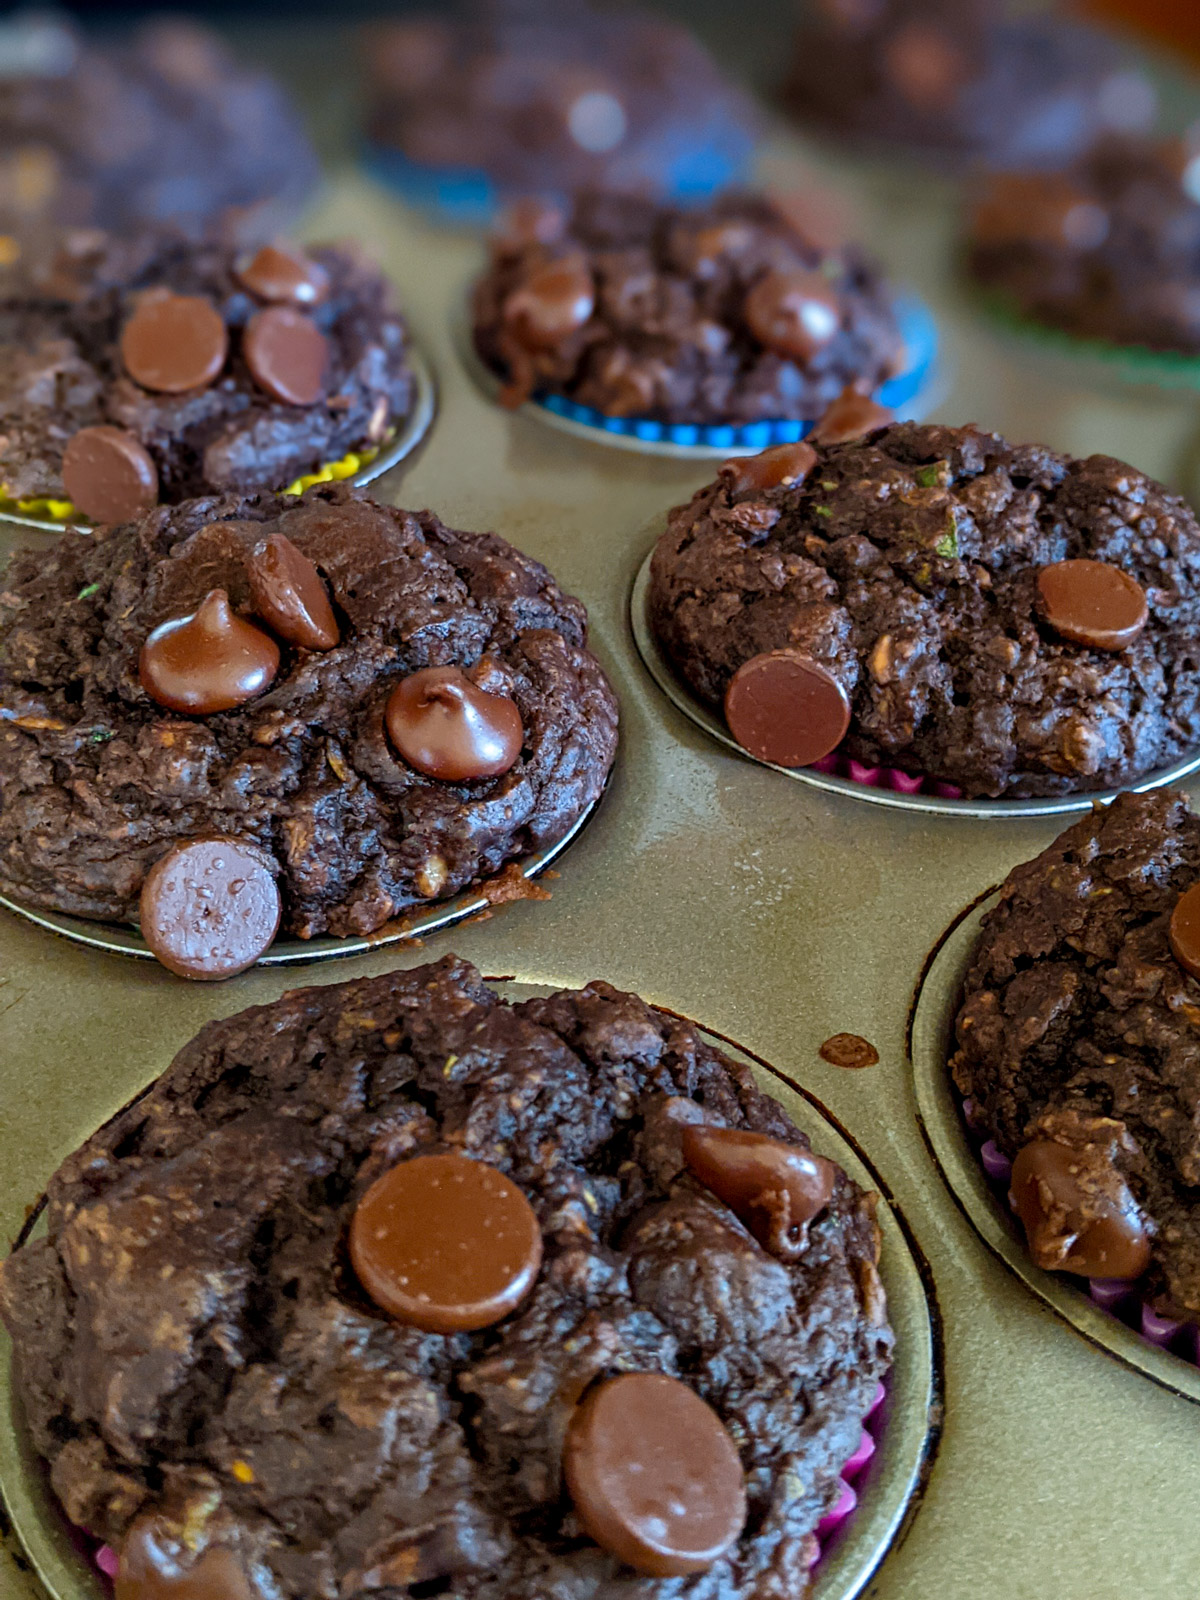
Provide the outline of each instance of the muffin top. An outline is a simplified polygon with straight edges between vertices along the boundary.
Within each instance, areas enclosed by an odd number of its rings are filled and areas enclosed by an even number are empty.
[[[1075,156],[1108,131],[1149,126],[1157,101],[1151,84],[1118,43],[1098,30],[1049,15],[1010,16],[999,0],[811,0],[796,38],[784,96],[800,119],[890,154],[899,145],[944,167],[1030,165],[1054,167]]]
[[[413,405],[407,329],[379,272],[343,247],[309,250],[281,243],[245,250],[211,237],[198,244],[173,229],[145,229],[125,237],[75,230],[60,238],[46,257],[19,261],[0,281],[0,478],[9,496],[68,498],[96,521],[124,521],[151,506],[214,491],[277,489],[351,451],[379,446]]]
[[[1200,529],[1186,503],[1132,468],[1109,457],[1069,458],[1037,445],[1017,446],[975,427],[896,424],[842,444],[802,443],[726,464],[715,481],[673,512],[651,563],[651,611],[656,633],[683,679],[703,700],[745,712],[738,693],[757,672],[799,674],[808,682],[833,742],[794,761],[753,749],[782,765],[806,765],[837,745],[851,758],[955,784],[971,796],[1049,795],[1121,784],[1182,757],[1200,743],[1200,674],[1193,641],[1200,621]],[[783,695],[781,722],[797,720]]]
[[[891,1349],[872,1196],[820,1156],[742,1067],[710,1048],[691,1024],[601,983],[509,1005],[456,957],[411,971],[302,990],[204,1028],[152,1087],[93,1136],[50,1180],[45,1227],[3,1263],[0,1296],[33,1438],[69,1517],[117,1547],[130,1574],[173,1558],[237,1577],[222,1594],[348,1595],[390,1587],[489,1600],[521,1595],[745,1597],[805,1592],[817,1521],[830,1507]],[[649,1401],[624,1443],[635,1456],[653,1432],[664,1392],[689,1419],[671,1447],[695,1456],[711,1490],[710,1446],[717,1442],[734,1475],[720,1490],[736,1502],[725,1549],[666,1582],[620,1561],[594,1527],[596,1409],[630,1384]],[[446,1171],[484,1190],[481,1225],[520,1237],[516,1307],[492,1308],[487,1325],[463,1328],[463,1284],[411,1243],[413,1282],[429,1285],[429,1299],[414,1306],[388,1262],[400,1223],[380,1219],[380,1198],[402,1191],[426,1233],[476,1232],[430,1184]],[[807,1189],[782,1201],[787,1218],[755,1184],[781,1160]],[[733,1145],[743,1161],[736,1184],[721,1153]],[[378,1301],[385,1288],[399,1297],[390,1315]]]
[[[712,59],[688,30],[659,16],[623,8],[618,16],[595,10],[584,0],[520,0],[515,5],[477,4],[456,20],[439,13],[373,25],[365,38],[369,136],[424,167],[486,174],[502,192],[565,195],[580,187],[599,184],[672,198],[709,194],[743,175],[761,120],[748,98],[723,78]]]
[[[1200,354],[1200,129],[1190,137],[1163,141],[1129,138],[1105,140],[1063,174],[1016,172],[997,174],[980,192],[968,221],[968,269],[983,286],[1001,292],[1019,313],[1080,336]]]
[[[559,394],[610,415],[653,418],[672,423],[745,423],[765,419],[812,419],[851,382],[871,389],[903,368],[904,353],[886,284],[854,247],[823,249],[770,201],[745,194],[726,196],[705,209],[667,209],[633,196],[594,192],[578,196],[569,217],[549,207],[526,208],[494,242],[490,266],[475,288],[475,344],[485,363],[506,379],[505,402],[516,404],[535,393]]]
[[[987,914],[964,986],[952,1067],[955,1084],[973,1103],[973,1116],[1014,1164],[1014,1192],[1038,1264],[1091,1277],[1143,1279],[1146,1294],[1166,1315],[1200,1319],[1200,1221],[1196,1201],[1200,1172],[1200,1072],[1195,1043],[1200,1005],[1200,822],[1182,795],[1156,791],[1141,795],[1125,794],[1077,822],[1037,858],[1014,869],[1002,886],[999,903]]]
[[[44,221],[128,230],[146,223],[204,224],[225,213],[249,232],[285,224],[312,190],[318,178],[317,160],[295,112],[274,80],[237,62],[213,32],[181,19],[160,19],[136,29],[126,44],[91,44],[61,16],[26,12],[4,22],[0,41],[7,67],[0,85],[0,227],[19,236]]]
[[[386,508],[343,486],[321,485],[302,497],[207,498],[153,511],[139,522],[89,535],[68,532],[51,548],[17,554],[0,589],[0,887],[20,900],[94,918],[133,918],[151,870],[176,844],[212,836],[258,851],[279,883],[283,928],[300,936],[366,934],[412,907],[451,895],[563,835],[602,789],[616,744],[616,705],[601,668],[585,647],[586,613],[540,566],[491,534],[452,531],[434,515]]]

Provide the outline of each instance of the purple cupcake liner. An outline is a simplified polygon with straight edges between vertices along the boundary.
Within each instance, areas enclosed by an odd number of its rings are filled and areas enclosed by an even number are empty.
[[[810,769],[824,774],[846,778],[861,785],[891,790],[904,794],[930,794],[941,798],[961,799],[964,793],[958,786],[922,775],[911,775],[896,768],[881,766],[866,766],[836,750],[810,764]]]
[[[1087,1280],[1089,1298],[1098,1306],[1148,1342],[1200,1367],[1200,1325],[1159,1315],[1143,1297],[1137,1281],[1092,1278]],[[965,1125],[993,1193],[1010,1211],[1009,1186],[1012,1163],[989,1137],[984,1139],[974,1102],[964,1098],[961,1107]]]

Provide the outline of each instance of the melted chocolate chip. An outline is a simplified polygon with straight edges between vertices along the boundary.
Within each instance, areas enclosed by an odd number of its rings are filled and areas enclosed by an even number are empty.
[[[106,425],[81,428],[69,441],[63,455],[62,472],[66,493],[82,513],[96,523],[116,524],[134,520],[158,501],[158,475],[154,461],[140,441],[124,429]]]
[[[809,438],[812,442],[829,446],[849,442],[890,423],[893,419],[890,412],[850,385],[830,405],[812,429]]]
[[[402,680],[390,696],[385,709],[385,723],[393,746],[408,764],[431,778],[456,782],[496,776],[508,771],[520,755],[524,734],[519,708],[509,696],[481,691],[458,667],[426,668]]]
[[[114,1581],[115,1600],[255,1600],[257,1589],[251,1583],[237,1554],[227,1546],[211,1545],[198,1555],[189,1550],[181,1533],[151,1514],[138,1517],[121,1546],[118,1571]]]
[[[807,1226],[830,1202],[837,1170],[833,1163],[805,1150],[752,1131],[720,1128],[701,1124],[684,1127],[681,1135],[683,1156],[690,1171],[737,1215],[764,1248],[784,1259],[796,1259],[807,1245]]]
[[[153,866],[143,883],[138,910],[142,935],[159,961],[178,976],[203,981],[225,979],[247,969],[269,948],[277,932],[281,915],[281,902],[270,857],[253,845],[229,837],[207,837],[178,844]]]
[[[840,326],[841,308],[837,297],[822,274],[807,272],[769,272],[753,286],[747,295],[744,307],[745,320],[753,335],[768,349],[802,362],[811,359],[834,339]]]
[[[1012,1202],[1025,1228],[1032,1257],[1044,1270],[1060,1270],[1089,1277],[1130,1280],[1141,1276],[1150,1263],[1151,1247],[1145,1220],[1125,1180],[1099,1146],[1072,1147],[1050,1139],[1037,1139],[1023,1147],[1013,1163],[1010,1191]]]
[[[388,1170],[361,1197],[351,1222],[349,1248],[355,1272],[371,1300],[399,1321],[433,1332],[444,1333],[487,1327],[513,1312],[533,1288],[542,1260],[542,1240],[539,1222],[526,1196],[508,1177],[490,1165],[455,1153],[416,1156]]]
[[[316,651],[329,651],[339,643],[339,629],[325,586],[314,564],[283,534],[273,533],[255,547],[245,563],[254,610],[279,637],[294,645]]]
[[[590,270],[582,257],[567,257],[541,266],[506,298],[503,309],[504,320],[519,343],[532,350],[551,349],[560,344],[588,322],[595,308],[595,288]]]
[[[262,301],[310,308],[322,302],[328,293],[329,279],[324,268],[297,248],[275,244],[263,246],[243,264],[239,264],[236,275],[243,286]]]
[[[803,483],[818,459],[816,451],[806,442],[795,442],[772,447],[756,455],[732,459],[722,464],[718,474],[728,485],[732,493],[761,492],[778,487],[793,487]]]
[[[850,702],[840,682],[825,668],[797,650],[779,650],[756,655],[740,667],[729,682],[724,701],[726,719],[733,737],[751,755],[779,766],[792,767],[807,766],[835,749],[847,732],[851,714]]]
[[[1185,891],[1178,899],[1172,911],[1169,926],[1169,941],[1172,952],[1182,971],[1200,982],[1200,883]]]
[[[213,589],[193,614],[164,622],[147,637],[139,659],[139,682],[154,701],[171,710],[201,717],[234,708],[261,694],[271,684],[279,668],[279,648],[268,634],[232,612],[225,590]]]
[[[243,333],[242,347],[247,366],[256,383],[268,393],[285,404],[309,407],[322,397],[330,352],[327,337],[307,315],[291,306],[273,306],[251,317]]]
[[[1059,561],[1040,570],[1037,579],[1038,606],[1045,621],[1063,639],[1097,649],[1118,652],[1133,643],[1145,627],[1149,615],[1146,595],[1135,579],[1113,564],[1089,559]]]
[[[228,340],[225,324],[215,306],[205,297],[153,292],[146,294],[123,330],[120,341],[122,362],[129,376],[142,387],[156,392],[180,393],[206,386],[217,378],[226,360]]]
[[[680,1576],[705,1570],[736,1542],[745,1523],[747,1511],[743,1469],[735,1446],[717,1413],[684,1382],[659,1373],[626,1373],[595,1385],[576,1409],[568,1429],[563,1460],[565,1480],[579,1518],[590,1537],[625,1563],[654,1577]]]

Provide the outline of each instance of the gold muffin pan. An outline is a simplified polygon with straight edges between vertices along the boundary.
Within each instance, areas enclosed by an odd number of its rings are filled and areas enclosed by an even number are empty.
[[[895,1543],[918,1506],[937,1449],[942,1417],[941,1328],[926,1265],[901,1214],[882,1196],[877,1213],[883,1241],[879,1268],[896,1337],[895,1363],[889,1376],[875,1454],[855,1483],[859,1504],[829,1540],[817,1569],[808,1600],[850,1600],[861,1594],[888,1548]],[[30,1440],[13,1378],[10,1346],[6,1339],[0,1349],[0,1491],[17,1535],[52,1600],[106,1600],[110,1592],[61,1510]],[[725,1038],[700,1029],[709,1043],[747,1065],[763,1089],[777,1099],[811,1140],[815,1150],[839,1163],[863,1188],[880,1192],[883,1183],[861,1150],[818,1103],[782,1073]],[[489,979],[510,1002],[553,991],[553,985]],[[36,1231],[36,1208],[26,1231]]]
[[[650,621],[650,571],[654,544],[666,528],[666,517],[656,517],[645,532],[652,548],[637,573],[630,597],[630,625],[639,653],[650,676],[675,707],[712,738],[747,761],[753,761],[801,783],[854,800],[888,808],[953,817],[998,819],[1052,816],[1090,811],[1094,804],[1110,801],[1120,790],[1114,788],[1052,797],[1021,799],[957,799],[922,793],[903,793],[807,768],[785,768],[750,755],[731,735],[724,721],[682,681],[656,638]],[[1145,775],[1125,787],[1137,793],[1173,784],[1200,769],[1200,751],[1167,767]]]
[[[955,920],[934,949],[914,997],[910,1028],[910,1058],[919,1117],[928,1146],[952,1194],[987,1246],[1029,1289],[1087,1340],[1172,1392],[1200,1404],[1200,1367],[1149,1341],[1095,1303],[1070,1275],[1049,1273],[1036,1266],[1027,1250],[1020,1224],[996,1195],[968,1138],[948,1063],[954,1049],[954,1025],[964,981],[985,915],[999,898],[991,892]]]

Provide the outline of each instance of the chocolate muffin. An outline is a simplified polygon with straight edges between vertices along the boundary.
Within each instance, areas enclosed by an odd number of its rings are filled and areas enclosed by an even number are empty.
[[[312,191],[318,178],[317,160],[297,115],[272,77],[240,65],[212,32],[180,19],[162,19],[141,26],[123,44],[93,44],[61,16],[30,11],[12,17],[0,26],[0,227],[20,238],[44,221],[127,230],[167,220],[196,227],[225,214],[249,235],[286,223]]]
[[[1200,529],[1188,505],[1142,474],[1111,457],[1072,459],[1037,445],[1016,446],[976,427],[897,424],[852,438],[870,418],[846,418],[845,402],[804,442],[725,464],[714,481],[673,512],[653,555],[650,598],[653,629],[681,677],[699,698],[724,710],[732,732],[750,753],[783,766],[806,766],[837,749],[855,761],[954,784],[971,797],[1058,795],[1128,783],[1200,746]]]
[[[506,4],[478,3],[453,16],[442,12],[371,26],[364,43],[369,138],[376,149],[399,158],[381,169],[422,199],[423,192],[454,207],[472,199],[480,210],[509,194],[568,195],[580,187],[599,185],[642,192],[670,200],[704,197],[745,176],[761,120],[747,97],[725,79],[690,31],[657,15],[624,8],[617,15],[595,10],[583,0],[511,0]]]
[[[234,892],[226,878],[282,898],[282,928],[295,935],[361,935],[489,877],[515,858],[559,840],[600,793],[615,752],[617,706],[600,666],[586,648],[586,611],[539,565],[491,534],[452,531],[434,515],[381,506],[345,486],[320,485],[302,497],[199,498],[94,535],[66,532],[52,549],[17,554],[0,589],[0,889],[21,901],[95,919],[140,920],[155,953],[189,977],[225,976],[237,962],[205,970],[206,951],[179,956],[179,943],[201,900]],[[234,853],[224,870],[200,847],[215,840]]]
[[[995,175],[980,191],[968,218],[968,268],[973,278],[1020,315],[1077,336],[1200,355],[1200,127],[1192,137],[1160,141],[1127,138],[1104,140],[1062,175],[1020,171]]]
[[[1093,1278],[1140,1281],[1146,1299],[1167,1316],[1200,1321],[1200,1083],[1194,1037],[1200,1009],[1200,822],[1182,794],[1126,794],[1078,821],[1036,859],[1013,869],[986,919],[964,984],[951,1071],[979,1126],[1013,1162],[1012,1195],[1038,1265]]]
[[[669,423],[738,424],[781,418],[812,420],[850,383],[870,389],[902,369],[905,355],[888,288],[874,266],[854,247],[824,248],[805,236],[795,221],[765,198],[733,194],[704,209],[668,209],[629,195],[593,191],[577,198],[569,216],[547,208],[526,210],[493,243],[491,264],[475,288],[474,343],[484,362],[505,380],[504,401],[515,405],[534,395],[560,395],[611,417],[652,417]]]
[[[69,1518],[120,1549],[117,1595],[163,1593],[181,1568],[223,1596],[347,1596],[382,1590],[497,1600],[519,1595],[753,1597],[806,1593],[818,1520],[831,1505],[893,1345],[877,1263],[876,1199],[819,1154],[744,1069],[709,1046],[692,1025],[602,983],[510,1005],[465,962],[449,958],[415,970],[304,990],[205,1027],[150,1089],[90,1138],[50,1179],[45,1228],[3,1262],[0,1297],[31,1437]]]
[[[196,244],[174,230],[144,230],[131,236],[67,233],[47,260],[20,266],[0,288],[0,478],[9,497],[67,499],[92,520],[120,522],[135,517],[160,500],[169,504],[207,493],[279,489],[352,451],[377,449],[412,408],[415,393],[407,328],[380,273],[342,247],[305,250],[279,243],[245,251],[214,238]]]
[[[1153,86],[1118,44],[1098,30],[1048,15],[1010,16],[997,0],[809,0],[784,93],[790,110],[812,127],[892,155],[898,148],[954,171],[973,166],[1061,166],[1106,132],[1149,126],[1157,105]]]

